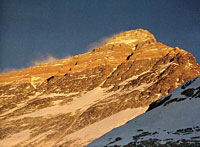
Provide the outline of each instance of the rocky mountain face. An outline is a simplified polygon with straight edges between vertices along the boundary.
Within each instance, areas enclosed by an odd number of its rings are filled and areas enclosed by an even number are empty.
[[[130,121],[124,125],[111,131],[88,145],[88,147],[104,147],[102,146],[111,147],[118,147],[149,146],[151,147],[158,146],[164,147],[169,146],[178,146],[182,147],[191,146],[200,146],[200,112],[199,108],[200,102],[200,76],[187,82],[175,90],[170,94],[157,101],[153,102],[149,107],[146,113],[145,113]]]
[[[145,112],[150,104],[171,92],[186,81],[196,77],[200,75],[200,67],[196,61],[192,54],[177,47],[173,48],[156,41],[155,37],[149,32],[145,30],[140,29],[123,32],[112,38],[102,46],[95,48],[90,52],[54,62],[48,63],[43,63],[39,65],[15,72],[6,74],[0,74],[0,146],[67,146],[78,147],[86,145],[97,138],[116,127],[120,126],[139,115]]]

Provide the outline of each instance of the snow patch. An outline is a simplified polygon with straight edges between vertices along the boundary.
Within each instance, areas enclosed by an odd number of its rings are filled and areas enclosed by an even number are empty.
[[[149,72],[149,70],[146,71],[138,75],[133,76],[120,83],[119,85],[124,85],[133,80],[135,80],[142,75],[143,75]]]
[[[28,139],[31,133],[30,134],[30,130],[24,130],[26,131],[22,131],[13,135],[13,136],[6,138],[2,140],[0,140],[0,143],[1,147],[6,147],[13,146],[19,143]]]
[[[141,108],[137,108],[131,109],[129,108],[125,110],[119,112],[98,122],[97,122],[82,129],[63,138],[64,142],[66,140],[76,140],[71,146],[71,147],[76,146],[82,146],[86,145],[96,138],[97,138],[114,128],[118,127],[122,125],[128,121],[143,113],[147,110],[148,107],[139,107]],[[61,141],[60,143],[62,143]]]
[[[129,44],[134,43],[138,41],[138,39],[122,40],[124,39],[121,40],[113,41],[107,44],[123,44],[121,43]]]
[[[76,109],[77,111],[78,109],[83,111],[90,107],[92,105],[98,102],[98,101],[110,96],[111,94],[112,93],[106,94],[105,91],[107,89],[100,88],[102,87],[98,87],[86,93],[81,96],[75,96],[73,101],[68,103],[68,104],[60,106],[61,105],[57,105],[41,109],[31,113],[22,115],[16,118],[17,119],[23,118],[26,117],[35,117],[49,115],[54,115],[62,113],[69,113],[71,112],[72,114],[75,113]],[[63,95],[64,96],[63,94],[47,94],[49,95],[44,95],[40,96],[40,98],[50,96],[59,96]],[[69,93],[68,97],[70,95]]]
[[[35,89],[37,85],[39,80],[42,78],[40,77],[31,77],[31,84]]]
[[[62,64],[55,64],[52,66],[60,66],[64,64]]]

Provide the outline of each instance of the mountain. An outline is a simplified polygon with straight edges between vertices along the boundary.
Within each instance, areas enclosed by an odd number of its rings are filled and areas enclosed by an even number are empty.
[[[186,81],[196,77],[200,75],[200,67],[191,53],[177,47],[173,48],[156,41],[155,36],[146,30],[138,29],[121,33],[115,36],[103,45],[87,53],[78,55],[65,59],[49,63],[45,63],[11,73],[4,74],[0,74],[0,146],[7,146],[65,146],[80,147],[88,144],[99,137],[113,129],[122,125],[128,121],[145,112],[150,104],[168,94]]]
[[[116,146],[114,147],[122,146],[126,147],[139,146],[195,146],[200,146],[200,111],[199,107],[200,103],[200,76],[187,82],[175,90],[170,94],[157,101],[152,103],[146,113],[145,113],[130,121],[124,125],[111,131],[87,146],[90,147]]]

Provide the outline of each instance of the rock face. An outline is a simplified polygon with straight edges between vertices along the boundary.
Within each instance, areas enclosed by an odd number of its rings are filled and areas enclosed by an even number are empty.
[[[93,51],[50,63],[43,63],[39,65],[15,72],[0,75],[0,142],[1,146],[11,146],[15,145],[30,146],[83,146],[114,128],[119,126],[139,115],[145,112],[150,104],[171,92],[186,81],[200,75],[200,68],[192,54],[177,47],[173,48],[156,41],[155,37],[146,30],[139,29],[120,33],[105,44],[98,48],[93,49]]]
[[[150,104],[149,108],[147,112],[130,121],[124,125],[118,128],[114,129],[100,138],[96,140],[92,143],[88,145],[88,147],[117,146],[131,147],[136,146],[148,146],[152,147],[157,146],[200,146],[200,112],[199,108],[200,102],[200,76],[187,82],[175,90],[170,94],[166,96],[161,99]]]

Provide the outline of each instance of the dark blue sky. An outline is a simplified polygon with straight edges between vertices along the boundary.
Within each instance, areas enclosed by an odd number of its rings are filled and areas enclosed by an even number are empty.
[[[51,55],[57,58],[63,58],[70,55],[74,55],[86,52],[91,44],[103,38],[122,31],[140,28],[146,29],[153,33],[159,42],[160,41],[171,46],[178,46],[194,54],[194,55],[200,64],[200,0],[0,0],[0,70],[7,68],[16,68],[18,69],[28,67],[32,61]]]

